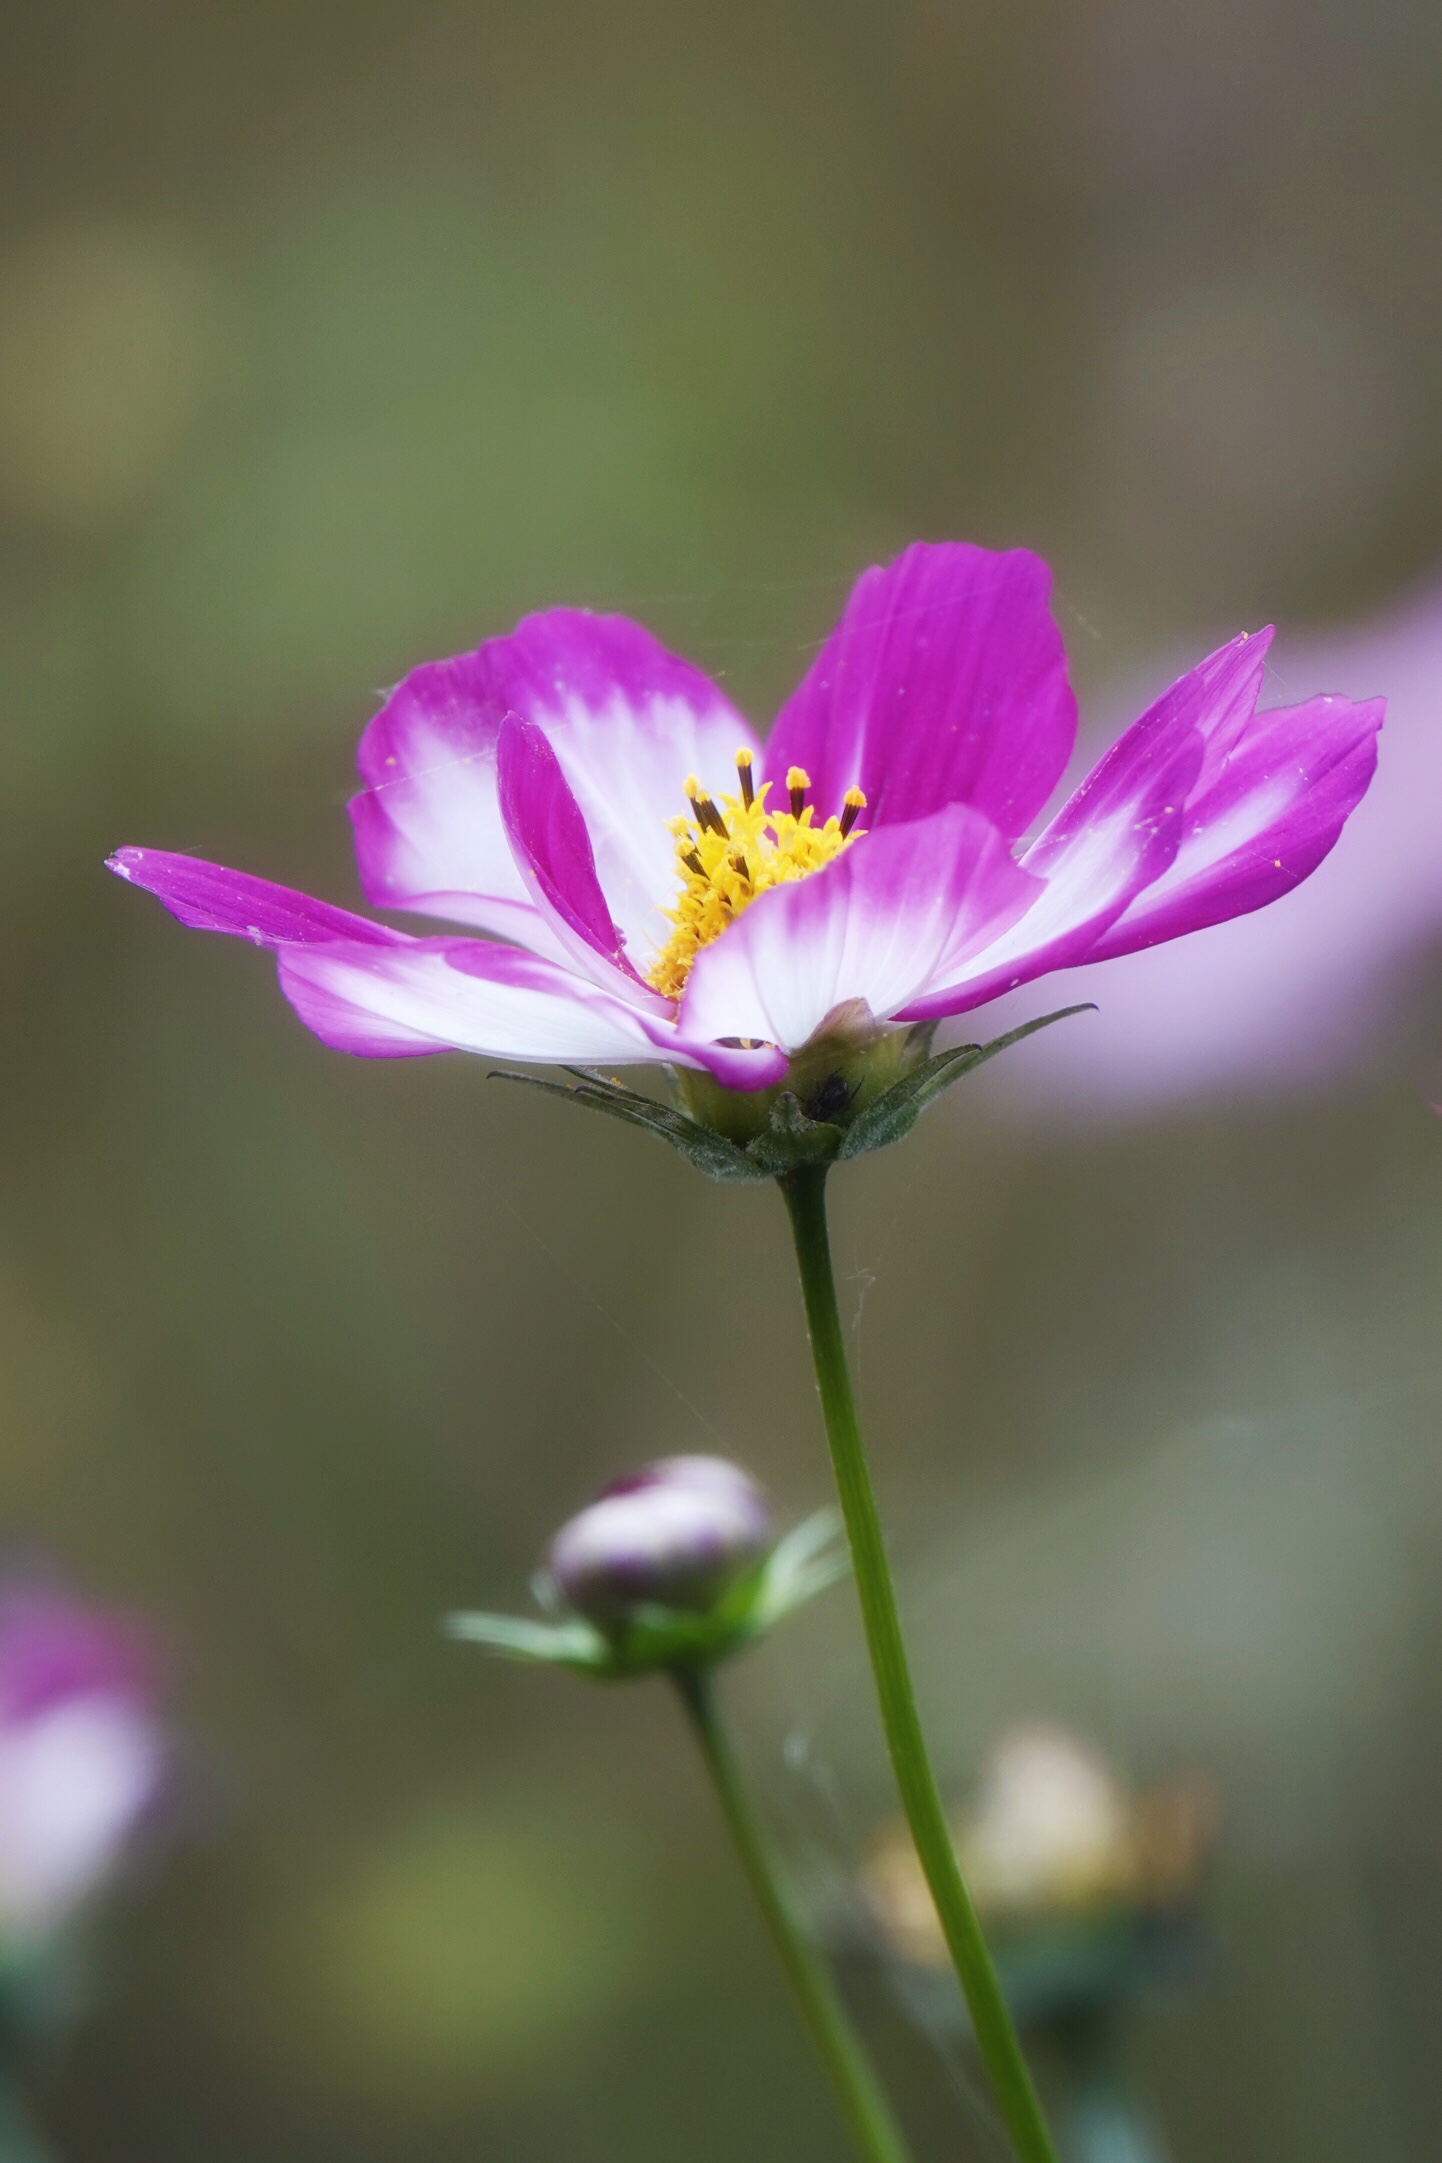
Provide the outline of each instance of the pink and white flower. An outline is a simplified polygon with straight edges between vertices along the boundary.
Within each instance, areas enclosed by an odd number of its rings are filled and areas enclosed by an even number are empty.
[[[90,1611],[49,1589],[15,1588],[0,1597],[0,1943],[13,1947],[46,1938],[106,1882],[162,1782],[166,1754],[163,1734],[154,1714],[147,1659],[135,1633],[125,1621]]]
[[[835,629],[762,745],[716,684],[625,618],[554,608],[464,656],[419,667],[392,694],[359,745],[362,790],[351,803],[361,882],[370,903],[467,926],[424,938],[196,858],[125,847],[110,863],[191,926],[243,936],[277,953],[282,989],[307,1026],[334,1047],[367,1056],[415,1056],[454,1048],[534,1064],[670,1063],[743,1091],[771,1087],[843,1009],[884,1029],[955,1016],[1049,972],[1134,951],[1256,909],[1297,885],[1326,856],[1373,775],[1383,702],[1324,697],[1258,714],[1269,632],[1238,636],[1164,690],[1048,821],[1039,823],[1072,754],[1077,717],[1043,563],[1029,552],[920,544],[859,580]]]

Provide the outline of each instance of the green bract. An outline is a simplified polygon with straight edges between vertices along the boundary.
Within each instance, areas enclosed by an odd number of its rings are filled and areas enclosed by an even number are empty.
[[[830,1041],[796,1056],[784,1087],[751,1092],[724,1089],[706,1074],[672,1070],[675,1103],[668,1105],[592,1071],[568,1066],[574,1086],[498,1069],[491,1077],[520,1083],[624,1121],[666,1141],[694,1168],[719,1181],[754,1182],[783,1177],[802,1168],[847,1160],[903,1140],[929,1105],[955,1082],[1001,1052],[1060,1020],[1094,1008],[1087,1001],[1032,1020],[985,1044],[967,1044],[926,1057],[931,1027],[891,1032],[862,1047]]]

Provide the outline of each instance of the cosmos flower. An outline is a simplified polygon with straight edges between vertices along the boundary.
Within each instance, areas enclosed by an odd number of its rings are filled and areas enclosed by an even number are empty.
[[[1372,777],[1382,704],[1325,697],[1257,714],[1269,633],[1238,636],[1163,691],[1047,822],[1038,824],[1072,753],[1077,717],[1043,563],[1028,552],[920,544],[858,580],[839,622],[762,746],[716,685],[626,619],[555,608],[457,659],[421,666],[402,682],[361,738],[361,792],[351,803],[362,886],[370,902],[470,927],[421,938],[255,878],[183,856],[126,847],[110,863],[191,926],[244,936],[277,953],[282,991],[326,1043],[365,1056],[411,1056],[455,1048],[541,1065],[665,1062],[741,1091],[774,1087],[797,1052],[834,1034],[853,1042],[962,1013],[1051,971],[1134,951],[1260,907],[1298,883],[1323,859]]]
[[[144,1652],[126,1621],[89,1611],[53,1590],[20,1587],[0,1595],[0,1945],[30,1944],[49,1935],[105,1883],[160,1786],[166,1757],[163,1735],[154,1714]]]

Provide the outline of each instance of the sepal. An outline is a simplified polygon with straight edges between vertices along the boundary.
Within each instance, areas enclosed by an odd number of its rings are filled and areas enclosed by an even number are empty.
[[[745,1155],[758,1169],[759,1176],[779,1178],[812,1165],[833,1163],[841,1152],[844,1130],[830,1122],[809,1117],[794,1093],[782,1090],[770,1108],[767,1128],[746,1144]]]
[[[728,1109],[740,1094],[752,1132],[746,1140],[736,1139],[678,1109],[635,1091],[592,1070],[566,1067],[576,1080],[573,1086],[503,1069],[493,1070],[489,1078],[516,1082],[619,1119],[669,1143],[692,1166],[716,1181],[750,1183],[781,1178],[805,1168],[848,1160],[902,1140],[945,1089],[992,1058],[1053,1023],[1096,1007],[1085,1001],[1025,1023],[986,1044],[965,1044],[921,1060],[841,1123],[811,1116],[794,1090],[738,1093],[712,1085],[698,1094]],[[805,1099],[813,1105],[825,1099],[825,1082]],[[685,1078],[696,1093],[696,1077]]]
[[[563,1667],[604,1680],[628,1679],[661,1670],[712,1665],[745,1649],[847,1574],[850,1566],[838,1513],[826,1507],[804,1520],[780,1541],[768,1556],[704,1613],[637,1603],[614,1633],[607,1634],[585,1619],[571,1616],[550,1622],[486,1613],[456,1613],[445,1619],[444,1632],[455,1640],[475,1644],[500,1657]]]
[[[588,1070],[568,1067],[564,1070],[578,1077],[574,1087],[503,1069],[493,1070],[488,1077],[527,1085],[572,1103],[610,1115],[665,1140],[694,1168],[719,1181],[753,1182],[772,1176],[726,1137],[699,1124],[680,1111]]]
[[[922,1114],[949,1086],[998,1054],[1056,1022],[1082,1012],[1096,1010],[1093,1002],[1082,1002],[1028,1022],[983,1045],[967,1044],[937,1053],[894,1084],[859,1115],[844,1136],[837,1157],[842,1161],[885,1147],[906,1137]]]
[[[782,1089],[768,1105],[764,1129],[743,1145],[672,1107],[587,1069],[565,1068],[577,1078],[575,1087],[505,1070],[493,1070],[489,1078],[517,1082],[622,1120],[667,1141],[693,1167],[717,1181],[759,1183],[813,1163],[834,1161],[840,1152],[842,1130],[829,1122],[810,1119],[794,1093]]]
[[[762,1635],[850,1574],[851,1564],[840,1512],[826,1506],[802,1521],[777,1544],[764,1568],[751,1620],[753,1636]]]
[[[535,1663],[563,1666],[584,1672],[604,1671],[610,1653],[605,1639],[595,1627],[579,1617],[548,1624],[527,1618],[481,1612],[459,1612],[446,1617],[442,1629],[454,1640],[477,1644],[500,1657]]]

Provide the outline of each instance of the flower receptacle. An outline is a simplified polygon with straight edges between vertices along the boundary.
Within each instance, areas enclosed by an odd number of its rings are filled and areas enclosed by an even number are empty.
[[[756,1091],[729,1090],[701,1069],[672,1069],[673,1089],[681,1109],[699,1125],[745,1149],[765,1136],[769,1145],[777,1130],[776,1112],[788,1098],[807,1125],[835,1130],[837,1141],[830,1154],[839,1154],[840,1140],[860,1116],[927,1059],[935,1024],[890,1029],[877,1025],[863,1001],[855,1001],[833,1011],[816,1035],[792,1056],[784,1079],[772,1088]]]
[[[607,1115],[663,1139],[694,1167],[717,1181],[764,1182],[871,1152],[905,1138],[923,1111],[956,1081],[1020,1041],[1061,1019],[1090,1009],[1089,1001],[1030,1021],[983,1045],[972,1043],[929,1054],[930,1023],[904,1029],[877,1029],[862,1001],[832,1011],[828,1028],[792,1056],[784,1082],[762,1091],[729,1090],[698,1069],[667,1069],[674,1102],[669,1106],[590,1069],[567,1067],[575,1085],[496,1069],[492,1078],[509,1080]]]

